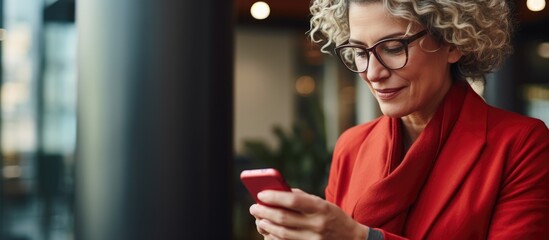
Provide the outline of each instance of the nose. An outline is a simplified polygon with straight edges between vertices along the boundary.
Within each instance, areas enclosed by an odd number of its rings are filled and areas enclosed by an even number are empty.
[[[379,61],[376,56],[372,54],[369,59],[369,65],[366,72],[361,75],[362,78],[368,81],[374,82],[382,80],[390,76],[390,71]]]

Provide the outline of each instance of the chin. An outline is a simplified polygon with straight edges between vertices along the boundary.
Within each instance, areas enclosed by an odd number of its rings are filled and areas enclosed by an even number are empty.
[[[395,107],[380,106],[381,111],[385,116],[395,118],[399,118],[408,115],[409,113],[405,111],[402,110],[404,109],[393,108]]]

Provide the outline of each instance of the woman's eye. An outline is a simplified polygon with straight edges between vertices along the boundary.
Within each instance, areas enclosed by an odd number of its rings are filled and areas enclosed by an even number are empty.
[[[403,44],[399,42],[395,43],[392,43],[382,44],[379,49],[381,50],[382,54],[386,54],[395,55],[403,54],[405,52],[405,48],[404,44]]]
[[[368,53],[365,51],[361,50],[357,50],[356,52],[355,50],[355,55],[358,57],[365,58]]]

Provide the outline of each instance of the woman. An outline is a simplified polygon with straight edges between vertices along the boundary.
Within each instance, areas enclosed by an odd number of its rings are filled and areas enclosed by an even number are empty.
[[[376,120],[347,130],[339,139],[334,151],[325,200],[298,190],[291,192],[263,191],[258,196],[262,201],[278,208],[254,205],[249,210],[255,216],[258,232],[268,239],[549,239],[549,131],[543,122],[488,106],[468,85],[464,79],[480,79],[487,73],[498,67],[510,49],[509,11],[504,0],[468,1],[412,0],[314,0],[312,4],[311,35],[314,40],[320,32],[327,40],[325,47],[335,43],[337,55],[350,70],[358,73],[375,96],[384,115]]]

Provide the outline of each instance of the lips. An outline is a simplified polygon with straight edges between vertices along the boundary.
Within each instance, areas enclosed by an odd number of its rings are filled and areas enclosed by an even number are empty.
[[[388,100],[396,97],[401,91],[401,90],[405,88],[403,87],[399,88],[391,88],[379,89],[375,89],[376,94],[379,99],[382,100]]]

